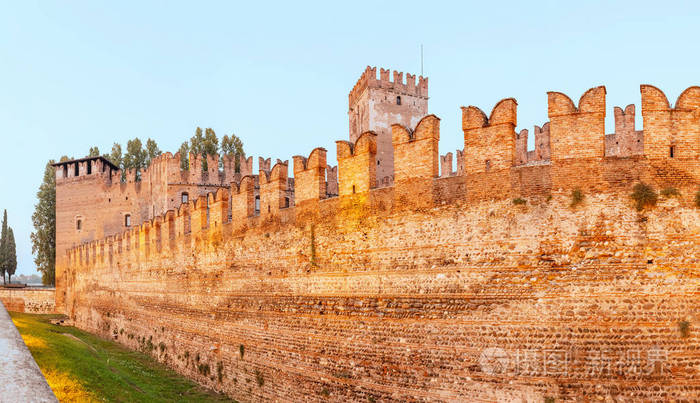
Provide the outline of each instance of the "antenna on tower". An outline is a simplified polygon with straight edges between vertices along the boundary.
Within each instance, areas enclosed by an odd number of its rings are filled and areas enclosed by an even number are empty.
[[[425,75],[424,74],[423,71],[423,44],[421,44],[420,47],[420,54],[421,72],[421,76]]]

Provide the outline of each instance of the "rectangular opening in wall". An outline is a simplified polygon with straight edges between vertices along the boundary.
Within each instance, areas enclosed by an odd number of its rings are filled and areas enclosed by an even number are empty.
[[[74,163],[74,175],[75,177],[79,176],[79,163]]]
[[[675,150],[675,146],[670,146],[669,149],[669,156],[670,158],[674,158]]]
[[[92,161],[88,160],[90,161],[87,161],[87,175],[91,175],[92,171]]]

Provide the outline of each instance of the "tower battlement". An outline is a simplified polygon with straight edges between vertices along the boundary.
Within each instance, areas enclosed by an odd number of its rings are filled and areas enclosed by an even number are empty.
[[[416,75],[407,73],[405,81],[403,72],[393,71],[393,81],[392,70],[381,68],[377,79],[377,68],[368,66],[363,73],[349,94],[348,114],[349,122],[350,141],[354,142],[365,132],[372,131],[377,135],[376,172],[377,185],[381,187],[390,186],[394,180],[394,161],[391,125],[398,124],[408,127],[415,127],[422,118],[428,115],[428,79],[420,76],[416,82]]]
[[[369,88],[380,88],[390,90],[396,93],[428,99],[428,78],[407,73],[404,83],[403,72],[393,71],[393,80],[391,79],[392,71],[389,69],[380,68],[379,78],[377,78],[377,68],[373,67],[367,66],[365,70],[352,89],[349,94],[349,104],[354,104],[365,90]]]

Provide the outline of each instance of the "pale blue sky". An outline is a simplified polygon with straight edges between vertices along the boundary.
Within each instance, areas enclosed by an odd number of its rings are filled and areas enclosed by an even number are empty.
[[[546,90],[563,91],[576,101],[587,88],[606,84],[608,92],[608,132],[612,132],[612,107],[639,103],[639,85],[646,82],[660,87],[673,103],[683,89],[700,81],[700,7],[697,2],[472,2],[449,3],[427,2],[283,2],[278,4],[259,2],[99,2],[93,1],[47,2],[1,0],[0,5],[0,132],[3,148],[0,164],[0,209],[6,208],[18,241],[19,273],[34,273],[29,237],[36,192],[47,160],[65,154],[81,158],[95,144],[105,153],[116,140],[123,144],[134,136],[155,138],[163,150],[174,151],[198,126],[214,128],[219,135],[235,132],[243,139],[248,155],[287,159],[322,145],[329,150],[329,161],[335,164],[335,140],[348,138],[347,94],[367,64],[420,74],[419,44],[425,44],[425,74],[429,76],[430,110],[442,119],[440,153],[463,147],[459,106],[476,105],[488,112],[502,98],[515,97],[519,103],[518,130],[547,121]]]

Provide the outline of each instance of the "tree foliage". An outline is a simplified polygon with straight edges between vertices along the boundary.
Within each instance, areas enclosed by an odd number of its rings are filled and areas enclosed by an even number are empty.
[[[242,141],[235,134],[231,134],[231,136],[224,135],[221,142],[221,150],[223,154],[243,155],[244,154]]]
[[[202,156],[202,170],[207,172],[208,168],[207,156],[219,154],[219,150],[223,154],[244,155],[243,144],[239,137],[234,134],[223,136],[219,146],[219,140],[214,130],[210,128],[203,129],[197,126],[194,136],[190,138],[189,142],[184,142],[180,148],[181,164],[181,169],[189,169],[189,153]],[[235,162],[237,171],[239,168],[239,160],[236,158]]]
[[[148,137],[145,146],[142,141],[137,137],[127,142],[126,151],[127,152],[123,153],[122,145],[115,142],[112,147],[110,154],[103,156],[123,171],[121,179],[123,181],[126,179],[125,170],[134,170],[136,173],[136,179],[140,181],[140,175],[142,171],[146,169],[154,158],[162,154],[156,141]]]
[[[42,273],[42,282],[46,285],[51,285],[55,284],[56,227],[55,220],[56,193],[55,190],[55,168],[51,165],[55,162],[52,160],[47,163],[44,174],[43,180],[37,193],[37,202],[32,218],[34,229],[30,236],[32,244],[32,252],[35,256],[34,261],[38,271]],[[64,156],[61,161],[69,159]]]
[[[190,139],[189,147],[191,153],[202,157],[202,162],[201,167],[202,171],[208,171],[208,165],[206,157],[209,155],[213,155],[218,154],[219,145],[217,136],[214,130],[210,128],[205,129],[204,134],[200,127],[196,127],[195,135]]]
[[[100,156],[100,152],[98,147],[96,146],[89,148],[88,158],[89,157],[96,157]]]
[[[240,171],[240,162],[239,157],[245,155],[243,148],[243,143],[238,136],[232,133],[230,137],[226,135],[224,135],[221,141],[221,153],[228,155],[234,155],[235,157],[234,161],[236,173]]]
[[[141,140],[137,137],[127,142],[127,149],[126,153],[123,157],[123,169],[128,170],[133,170],[138,172],[146,167],[147,153],[142,144]]]
[[[8,280],[11,281],[11,276],[15,273],[17,265],[16,252],[16,246],[12,228],[8,226],[7,217],[7,211],[4,210],[2,225],[2,229],[0,233],[0,274],[2,274],[3,279],[3,283],[6,283],[5,275],[7,274]]]
[[[15,240],[12,228],[8,226],[8,230],[7,237],[8,237],[6,245],[7,261],[6,271],[8,275],[8,282],[11,282],[11,277],[15,274],[17,266],[17,262],[16,247]]]
[[[185,140],[180,147],[179,151],[178,151],[180,155],[180,168],[183,170],[189,170],[189,151],[190,153],[189,143]]]
[[[152,160],[158,156],[162,154],[162,152],[159,148],[156,142],[150,138],[148,138],[146,144],[146,166],[149,166]]]
[[[115,142],[112,147],[111,152],[108,158],[114,165],[121,168],[123,165],[122,148],[120,144]]]
[[[202,170],[207,172],[208,166],[206,157],[220,153],[237,156],[245,155],[241,139],[234,134],[223,136],[220,143],[214,129],[197,127],[193,136],[187,141],[183,142],[179,150],[181,160],[180,168],[187,171],[190,165],[189,154],[191,153],[202,157]],[[163,153],[154,139],[148,138],[144,145],[138,137],[127,142],[126,153],[123,153],[122,146],[118,143],[114,143],[110,154],[104,156],[123,171],[130,169],[137,171],[137,180],[140,180],[139,172],[147,168],[153,160]],[[91,157],[99,155],[98,147],[91,147],[90,152]],[[239,161],[236,157],[235,162],[237,172],[239,169]],[[121,181],[125,180],[124,174]]]

